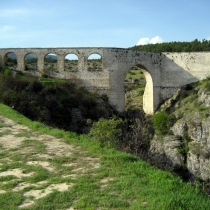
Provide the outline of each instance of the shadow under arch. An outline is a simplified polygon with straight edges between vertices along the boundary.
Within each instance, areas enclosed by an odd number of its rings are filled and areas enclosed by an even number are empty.
[[[150,115],[154,114],[155,110],[154,109],[154,101],[153,84],[153,80],[151,75],[147,69],[146,67],[141,64],[136,64],[131,68],[127,71],[127,73],[131,70],[136,68],[134,67],[138,67],[142,72],[146,81],[146,84],[144,89],[143,98],[143,105],[142,103],[143,110],[145,113]]]

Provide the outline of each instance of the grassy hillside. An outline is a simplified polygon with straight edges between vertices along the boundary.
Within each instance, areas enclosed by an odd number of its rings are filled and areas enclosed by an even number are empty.
[[[198,188],[193,187],[188,183],[182,182],[180,178],[174,176],[168,172],[161,171],[140,160],[140,159],[132,155],[126,154],[104,145],[102,148],[98,141],[92,139],[85,135],[77,135],[73,133],[51,128],[40,123],[31,121],[12,109],[4,105],[0,104],[1,126],[1,136],[5,137],[9,142],[12,132],[5,132],[5,125],[7,130],[18,126],[14,124],[9,127],[5,117],[10,118],[20,125],[26,125],[25,130],[31,129],[30,134],[33,138],[29,137],[26,131],[14,134],[14,135],[25,138],[22,143],[12,148],[6,147],[1,141],[0,154],[0,206],[2,210],[15,210],[25,202],[26,198],[33,203],[27,209],[87,209],[126,209],[135,210],[140,209],[161,210],[194,209],[192,210],[208,209],[210,205],[210,200],[206,195],[200,192]],[[66,144],[65,150],[70,146],[75,150],[69,149],[70,156],[62,153],[61,148],[53,154],[49,153],[47,146],[53,138],[59,138],[60,144]],[[19,179],[17,176],[5,175],[8,170],[21,170],[24,175]],[[63,190],[54,188],[49,194],[43,195],[50,188],[59,184],[70,186]],[[97,167],[86,170],[87,164],[91,159],[95,159]],[[74,164],[83,157],[89,157],[79,167],[76,171]],[[39,192],[44,196],[36,200],[34,196],[27,197],[32,192]],[[42,141],[39,137],[41,134],[55,136]],[[49,170],[46,165],[55,168],[54,172]],[[38,162],[38,165],[29,165],[29,163]],[[45,167],[41,164],[43,160],[46,162]],[[25,183],[29,183],[26,186],[21,188]],[[57,156],[60,152],[62,156]]]
[[[80,133],[87,132],[87,126],[86,122],[88,118],[93,121],[98,120],[100,117],[109,118],[115,111],[109,104],[106,96],[101,96],[88,92],[83,88],[73,83],[66,80],[43,77],[38,78],[21,72],[13,74],[7,69],[0,73],[0,102],[1,102],[11,107],[33,120],[39,121],[51,126],[53,126],[68,130],[74,131]]]
[[[161,106],[159,111],[165,111],[169,114],[174,114],[176,115],[178,119],[183,117],[189,115],[189,116],[197,112],[199,112],[201,116],[200,115],[200,119],[202,119],[209,116],[210,107],[206,104],[205,105],[205,100],[208,100],[208,96],[210,91],[210,78],[207,78],[203,80],[195,83],[189,84],[187,85],[185,89],[181,90],[176,96],[169,99],[170,103],[166,103]],[[202,96],[203,94],[203,98],[201,98]]]

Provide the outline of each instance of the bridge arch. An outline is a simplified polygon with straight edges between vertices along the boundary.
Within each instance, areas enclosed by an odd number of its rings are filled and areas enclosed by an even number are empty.
[[[50,52],[48,53],[46,53],[44,57],[44,69],[45,73],[48,73],[57,71],[57,68],[58,58],[57,54]]]
[[[33,70],[37,71],[38,69],[38,58],[36,54],[31,52],[26,54],[25,53],[24,60],[24,69],[25,71],[29,70]]]
[[[143,73],[144,77],[146,81],[146,84],[143,95],[143,109],[145,113],[149,114],[153,114],[155,110],[154,109],[154,102],[153,85],[153,80],[151,74],[145,66],[141,64],[137,63],[126,71],[126,74],[135,66],[139,67]]]
[[[17,53],[15,53],[11,51],[12,52],[7,52],[4,56],[4,61],[5,67],[11,68],[11,69],[15,70],[17,67],[18,62],[18,58],[16,54]]]
[[[73,53],[69,53],[65,55],[64,68],[65,71],[75,72],[78,71],[78,62],[79,58],[77,54]]]
[[[91,53],[88,57],[87,61],[88,71],[102,71],[103,69],[103,65],[102,58],[101,54],[97,52],[92,52],[94,53]]]

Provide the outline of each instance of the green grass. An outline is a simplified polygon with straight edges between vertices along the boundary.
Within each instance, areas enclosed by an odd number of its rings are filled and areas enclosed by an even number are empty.
[[[9,181],[15,178],[13,175],[7,175],[9,176],[4,176],[0,177],[0,182],[5,181]]]
[[[198,101],[198,92],[199,90],[203,90],[205,92],[209,92],[210,90],[210,81],[208,77],[207,79],[200,81],[196,83],[188,84],[191,86],[191,90],[187,90],[181,91],[180,96],[177,102],[179,102],[179,108],[176,108],[175,111],[177,113],[183,113],[182,116],[182,117],[189,115],[193,115],[197,112],[199,112],[200,117],[200,120],[202,120],[209,116],[210,107],[204,107],[202,103],[203,102]]]
[[[35,151],[36,152],[40,154],[40,153],[44,153],[46,150],[45,151],[46,146],[44,144],[37,140],[33,140],[32,139],[28,140],[24,140],[21,146],[24,147],[33,147]]]
[[[73,133],[60,130],[45,126],[43,124],[31,121],[5,105],[0,104],[0,114],[10,118],[19,123],[27,126],[33,130],[38,132],[52,135],[56,137],[62,137],[66,143],[78,145],[88,152],[91,156],[100,158],[100,167],[92,170],[74,180],[70,178],[64,178],[58,177],[62,174],[58,171],[52,174],[39,166],[28,166],[23,164],[25,160],[21,163],[16,162],[8,164],[0,165],[1,171],[11,168],[24,167],[25,173],[36,172],[32,177],[25,177],[22,179],[31,183],[36,183],[47,179],[51,183],[73,182],[73,186],[68,190],[63,192],[55,191],[40,199],[34,205],[28,208],[34,210],[47,209],[51,210],[56,209],[66,209],[72,207],[75,209],[117,209],[124,210],[122,209],[137,210],[141,209],[156,210],[167,210],[190,209],[195,210],[200,209],[205,210],[209,209],[210,203],[210,198],[189,183],[184,183],[180,178],[175,176],[168,172],[162,171],[151,166],[137,157],[132,155],[123,153],[112,148],[104,146],[100,147],[100,143],[84,135],[77,135]],[[24,199],[23,194],[27,188],[17,193],[8,190],[17,184],[16,180],[9,176],[1,179],[7,179],[9,182],[8,186],[1,185],[9,191],[0,195],[0,209],[17,209]],[[56,167],[60,165],[61,170],[63,163],[67,163],[76,160],[66,157],[60,157],[51,161]],[[25,141],[23,146],[32,146],[36,148],[42,148],[41,144],[36,145],[36,141]],[[100,181],[107,178],[108,182],[103,183]],[[42,189],[44,186],[40,186],[32,189]],[[63,168],[68,175],[68,168]],[[20,155],[15,157],[20,160]]]
[[[125,79],[127,79],[127,80],[131,78],[134,79],[144,79],[144,74],[143,76],[142,70],[138,69],[134,69],[130,70],[127,74]]]
[[[46,86],[50,86],[56,84],[63,84],[67,83],[67,81],[63,79],[55,78],[50,78],[40,77],[39,80],[42,84]]]
[[[30,131],[25,129],[22,130],[22,131],[14,135],[16,137],[30,137],[31,135]]]
[[[16,207],[21,204],[23,200],[23,196],[19,193],[6,193],[4,194],[0,194],[0,206],[1,210],[15,210],[19,209]]]

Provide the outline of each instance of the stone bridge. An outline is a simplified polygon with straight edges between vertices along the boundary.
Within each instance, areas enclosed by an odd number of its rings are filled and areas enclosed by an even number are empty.
[[[44,58],[47,54],[52,53],[57,55],[57,70],[54,72],[50,72],[50,76],[77,81],[88,90],[102,94],[106,94],[109,98],[110,103],[116,107],[120,112],[124,111],[125,105],[125,92],[124,88],[125,84],[125,78],[128,71],[134,66],[138,66],[142,68],[146,81],[146,85],[143,97],[143,108],[146,114],[153,114],[161,103],[168,98],[174,95],[177,90],[190,83],[198,81],[210,76],[210,52],[173,53],[156,53],[141,51],[136,51],[120,48],[94,48],[0,48],[0,66],[5,67],[5,58],[7,54],[12,52],[16,54],[17,58],[17,64],[16,71],[29,72],[25,70],[25,57],[30,53],[35,53],[38,59],[37,64],[37,71],[28,71],[31,73],[40,76],[44,73]],[[100,55],[102,59],[102,71],[88,71],[87,62],[90,55],[95,53]],[[78,71],[74,72],[67,72],[64,68],[64,62],[66,54],[75,54],[78,58]]]

